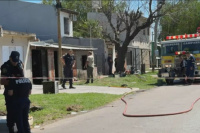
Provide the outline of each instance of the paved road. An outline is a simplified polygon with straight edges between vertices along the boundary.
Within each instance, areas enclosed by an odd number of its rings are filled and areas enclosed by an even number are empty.
[[[159,117],[136,118],[124,117],[122,113],[124,109],[124,104],[122,101],[118,100],[102,108],[96,110],[72,117],[67,118],[42,127],[38,129],[31,130],[35,133],[200,133],[200,101],[197,103],[192,111],[186,114],[169,116]],[[129,95],[125,98],[129,104],[127,112],[129,114],[147,114],[164,113],[168,113],[186,110],[191,107],[191,103],[199,97],[200,97],[200,89],[199,85],[192,85],[188,86],[178,85],[173,86],[164,86],[152,89],[147,91],[141,92],[131,95]]]

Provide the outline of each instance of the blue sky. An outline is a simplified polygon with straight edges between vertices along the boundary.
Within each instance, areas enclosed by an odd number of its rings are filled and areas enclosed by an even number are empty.
[[[41,3],[43,1],[41,0],[20,0],[23,1],[35,3]]]

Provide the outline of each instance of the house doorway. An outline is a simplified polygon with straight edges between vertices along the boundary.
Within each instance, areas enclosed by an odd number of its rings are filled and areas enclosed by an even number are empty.
[[[87,55],[82,55],[82,70],[86,70],[85,66],[87,59]]]
[[[33,84],[42,84],[43,81],[47,81],[47,79],[42,79],[42,77],[48,77],[48,73],[47,58],[47,51],[45,50],[32,50],[32,70],[33,80]]]

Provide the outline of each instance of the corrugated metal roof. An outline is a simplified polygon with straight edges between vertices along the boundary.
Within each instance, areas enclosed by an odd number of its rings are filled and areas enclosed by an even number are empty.
[[[30,46],[43,47],[55,48],[59,48],[58,45],[54,44],[52,44],[44,42],[29,42]],[[62,49],[66,49],[81,50],[97,50],[98,48],[89,47],[85,46],[70,46],[72,45],[68,46],[65,44],[65,46],[61,46]]]
[[[19,32],[6,30],[3,30],[3,34],[8,35],[12,35],[12,36],[14,35],[18,35],[32,37],[36,37],[36,34],[32,33]]]

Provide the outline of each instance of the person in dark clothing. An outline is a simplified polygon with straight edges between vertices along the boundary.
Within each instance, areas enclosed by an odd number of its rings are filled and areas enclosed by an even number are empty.
[[[16,123],[18,131],[18,133],[31,133],[30,129],[29,120],[28,122],[28,117],[30,105],[29,95],[31,94],[32,85],[30,80],[28,78],[24,78],[23,69],[19,68],[18,70],[13,73],[13,75],[16,77],[14,78],[9,79],[8,91],[8,95],[13,97],[13,104],[14,116]]]
[[[180,76],[184,76],[186,71],[186,67],[187,63],[185,59],[183,59],[185,58],[181,56],[179,57],[180,59],[180,68],[181,66]]]
[[[193,80],[194,76],[195,64],[195,58],[190,52],[186,52],[187,60],[186,76],[186,83],[187,81],[190,85],[192,83],[194,79]]]
[[[118,56],[116,54],[116,58],[114,60],[115,64],[114,62],[115,68],[115,72],[118,72],[117,66],[117,62]]]
[[[67,54],[63,55],[61,58],[61,60],[63,64],[63,68],[64,78],[62,83],[62,87],[65,89],[66,89],[65,86],[66,81],[69,80],[69,85],[70,83],[69,89],[75,89],[75,87],[73,87],[73,69],[75,66],[75,61],[76,63],[75,58],[73,54],[73,51],[71,50],[69,50]]]
[[[113,55],[109,54],[107,60],[109,68],[109,75],[112,75],[112,71],[113,61],[112,56]]]
[[[8,77],[13,77],[13,73],[19,70],[17,69],[19,68],[23,68],[23,64],[20,60],[19,58],[20,56],[19,52],[15,51],[12,51],[10,57],[8,61],[4,63],[1,67],[1,85],[4,85],[5,90],[4,91],[5,102],[6,106],[7,114],[7,126],[9,130],[9,133],[14,133],[14,126],[15,120],[14,122],[13,107],[13,97],[8,95],[8,88],[9,82]]]

